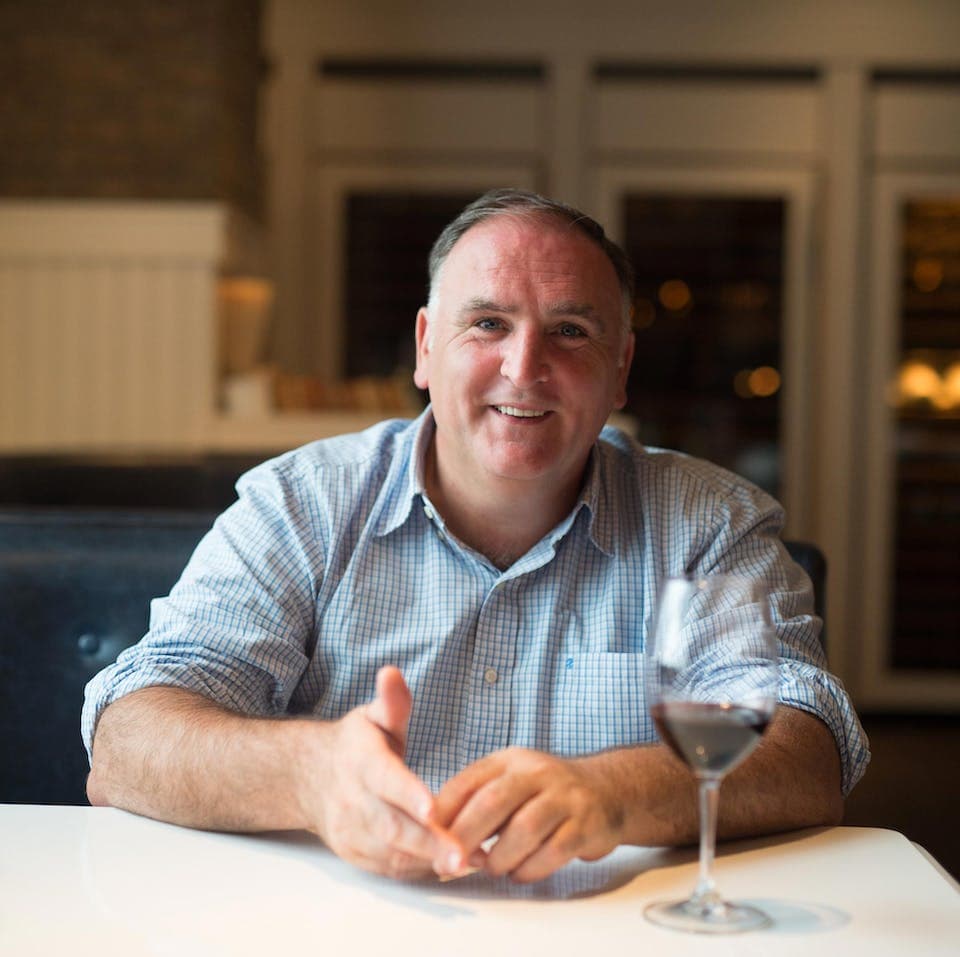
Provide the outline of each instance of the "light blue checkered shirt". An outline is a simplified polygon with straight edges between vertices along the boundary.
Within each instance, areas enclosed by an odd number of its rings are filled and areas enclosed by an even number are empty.
[[[200,692],[237,711],[261,715],[305,713],[332,720],[372,697],[378,667],[398,664],[415,696],[406,761],[434,789],[467,764],[496,749],[515,744],[568,756],[657,740],[643,695],[643,647],[662,580],[685,572],[748,571],[772,586],[782,655],[780,701],[820,716],[835,736],[841,754],[845,793],[860,778],[869,758],[865,737],[841,683],[826,673],[808,578],[788,557],[778,537],[783,512],[774,500],[737,476],[682,454],[641,448],[617,430],[605,429],[594,449],[582,496],[571,514],[509,569],[501,571],[448,533],[424,491],[422,461],[434,427],[429,409],[416,422],[388,421],[359,434],[316,442],[257,467],[238,482],[239,501],[218,518],[169,596],[152,602],[149,633],[88,684],[82,728],[88,750],[97,715],[112,700],[147,685],[173,685]]]

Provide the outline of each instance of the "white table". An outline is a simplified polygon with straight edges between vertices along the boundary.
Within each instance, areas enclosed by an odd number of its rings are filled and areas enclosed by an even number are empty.
[[[875,829],[841,828],[808,831],[722,846],[716,869],[722,891],[763,907],[776,921],[771,929],[727,937],[700,937],[660,929],[643,921],[643,906],[654,899],[684,895],[696,880],[695,852],[624,847],[597,864],[574,863],[543,884],[521,887],[476,876],[452,883],[400,883],[367,875],[340,861],[309,834],[231,835],[193,831],[144,819],[112,809],[0,805],[0,954],[12,957],[68,955],[257,955],[263,957],[286,954],[468,957],[670,955],[857,955],[911,957],[960,954],[960,890],[941,868],[899,833]]]

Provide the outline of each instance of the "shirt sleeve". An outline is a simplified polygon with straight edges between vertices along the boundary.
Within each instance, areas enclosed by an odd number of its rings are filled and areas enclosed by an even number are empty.
[[[790,556],[780,538],[784,518],[782,508],[766,494],[744,483],[727,492],[721,515],[697,558],[696,572],[741,572],[762,578],[769,588],[779,647],[780,663],[779,703],[814,715],[824,722],[834,737],[841,758],[843,795],[847,795],[865,772],[870,756],[867,738],[850,699],[840,680],[829,672],[826,655],[819,638],[822,620],[814,614],[813,589],[808,575]]]
[[[89,756],[97,719],[106,705],[142,687],[164,685],[195,691],[237,712],[263,715],[283,713],[307,664],[314,628],[318,576],[323,572],[325,527],[310,495],[308,476],[288,475],[268,462],[244,476],[238,484],[239,500],[220,516],[197,548],[169,596],[152,601],[149,630],[137,645],[124,650],[115,661],[87,684],[80,728]]]

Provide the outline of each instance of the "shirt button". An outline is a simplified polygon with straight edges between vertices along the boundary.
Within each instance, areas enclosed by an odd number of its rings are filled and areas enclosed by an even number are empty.
[[[492,685],[496,683],[498,679],[498,674],[495,668],[489,667],[484,670],[484,679],[487,684]]]
[[[433,521],[434,517],[434,513],[431,507],[424,505],[424,514],[428,520]]]

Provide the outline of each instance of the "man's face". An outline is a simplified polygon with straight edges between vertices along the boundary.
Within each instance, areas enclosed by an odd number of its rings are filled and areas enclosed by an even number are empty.
[[[590,239],[564,224],[548,219],[527,220],[500,214],[473,227],[454,245],[438,275],[431,307],[418,313],[416,385],[429,389],[436,425],[436,455],[440,474],[461,483],[532,481],[547,483],[544,493],[576,493],[590,450],[609,413],[625,404],[625,384],[633,349],[633,336],[622,332],[621,293],[612,263]]]

